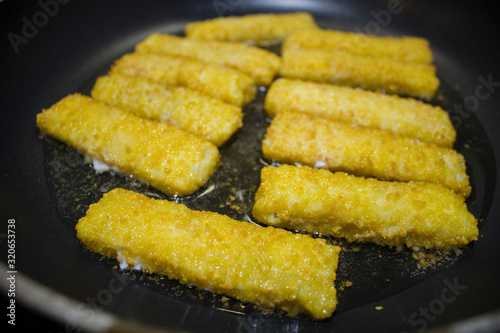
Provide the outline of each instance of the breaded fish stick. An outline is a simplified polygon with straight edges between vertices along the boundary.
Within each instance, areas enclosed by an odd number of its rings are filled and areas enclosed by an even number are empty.
[[[254,80],[245,74],[230,68],[214,64],[209,64],[194,60],[179,57],[163,55],[139,53],[132,53],[123,56],[115,62],[111,69],[110,74],[121,74],[138,77],[146,78],[167,85],[174,86],[181,85],[199,91],[209,96],[217,98],[234,105],[242,106],[252,100],[255,96],[256,92],[256,88]]]
[[[118,260],[121,267],[131,266],[152,273],[164,274],[173,279],[247,302],[251,302],[265,308],[275,307],[293,315],[304,313],[317,319],[330,318],[336,306],[336,292],[334,284],[340,247],[329,245],[325,241],[271,227],[262,227],[251,223],[237,221],[218,213],[190,210],[185,205],[165,200],[156,200],[134,192],[121,189],[114,189],[104,195],[99,202],[90,206],[85,217],[81,218],[76,226],[77,236],[90,250]]]
[[[213,63],[230,67],[240,71],[248,75],[254,79],[257,85],[265,86],[269,86],[273,79],[279,71],[281,62],[280,57],[269,51],[260,48],[237,43],[213,41],[204,41],[163,34],[153,34],[135,47],[136,52],[151,53],[156,53],[190,58],[209,63]]]
[[[372,176],[382,180],[415,181],[423,181],[433,183],[439,183],[466,197],[470,194],[471,189],[463,156],[452,149],[438,146],[407,137],[397,136],[387,131],[343,123],[329,119],[297,112],[281,112],[273,120],[268,129],[262,144],[264,157],[283,163],[299,163],[317,167],[326,167],[333,171],[345,171],[360,176]]]
[[[407,62],[412,62],[431,63],[433,60],[433,56],[427,39],[407,36],[401,37],[380,36],[368,35],[359,33],[334,30],[310,29],[305,29],[290,34],[285,40],[282,49],[285,52],[290,49],[318,49],[328,51],[341,51],[348,52],[353,54],[392,59]]]
[[[266,95],[264,108],[269,116],[274,117],[277,112],[286,111],[298,111],[330,118],[344,122],[391,131],[395,134],[417,138],[423,141],[447,147],[452,147],[456,136],[456,132],[450,120],[448,113],[439,107],[410,98],[402,98],[398,96],[341,86],[280,78],[271,85]]]
[[[282,165],[278,167],[264,167],[261,174],[261,184],[256,194],[253,215],[258,221],[274,226],[345,238],[350,242],[373,242],[380,245],[396,246],[404,244],[411,248],[435,248],[449,250],[464,246],[478,237],[477,219],[468,211],[463,197],[438,184],[411,181],[407,183],[382,181],[371,178],[356,177],[342,172],[332,173],[327,170],[315,169],[305,166],[299,167],[288,165]]]
[[[431,64],[412,63],[352,54],[345,52],[317,50],[289,49],[283,55],[280,73],[282,77],[306,80],[365,88],[372,90],[381,90],[391,93],[407,95],[429,100],[435,95],[440,82],[436,76],[436,68]]]
[[[82,153],[143,181],[168,194],[175,195],[189,195],[201,187],[215,171],[219,163],[219,152],[216,146],[172,125],[162,123],[139,117],[127,111],[99,102],[78,94],[71,94],[37,115],[37,125],[42,133],[54,137]]]
[[[168,87],[147,79],[115,74],[98,78],[92,90],[91,95],[94,99],[126,109],[138,115],[170,123],[219,146],[228,140],[242,125],[242,112],[241,108],[210,97],[199,92],[185,87]]]
[[[301,12],[296,13],[278,14],[256,14],[240,16],[222,17],[199,22],[188,23],[185,28],[185,33],[188,38],[194,38],[204,40],[214,40],[240,42],[251,42],[258,43],[283,40],[287,36],[294,31],[316,27],[314,19],[309,13]]]

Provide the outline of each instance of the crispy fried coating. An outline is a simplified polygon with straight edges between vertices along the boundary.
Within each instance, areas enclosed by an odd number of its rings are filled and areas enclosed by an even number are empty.
[[[192,89],[178,86],[168,87],[147,79],[115,74],[98,78],[91,92],[92,98],[108,104],[124,108],[140,116],[158,120],[170,123],[219,146],[226,142],[242,125],[242,112],[241,108],[218,99],[210,97]]]
[[[120,74],[150,79],[159,83],[171,86],[184,86],[191,89],[197,90],[209,96],[217,98],[234,105],[242,106],[252,100],[255,96],[256,92],[256,88],[254,80],[245,74],[236,70],[224,66],[213,64],[209,64],[195,60],[179,57],[164,55],[140,53],[132,53],[125,55],[116,61],[111,69],[110,74]]]
[[[185,26],[185,33],[188,38],[194,38],[204,40],[213,40],[239,42],[251,42],[258,43],[280,41],[294,31],[316,27],[314,19],[309,13],[301,12],[296,13],[276,14],[254,14],[239,16],[221,17],[204,21],[190,23]]]
[[[449,250],[464,246],[478,238],[477,219],[468,211],[463,197],[441,185],[422,182],[391,182],[353,176],[342,172],[333,173],[327,170],[315,169],[305,166],[282,165],[278,167],[266,167],[262,170],[260,186],[256,194],[253,215],[260,222],[274,226],[345,238],[350,242],[373,242],[380,245],[396,246],[404,244],[411,248],[435,248]]]
[[[281,62],[280,57],[269,51],[256,47],[238,43],[215,41],[204,41],[163,34],[152,34],[147,39],[136,45],[136,52],[167,54],[168,55],[191,58],[205,62],[227,66],[240,71],[248,75],[254,79],[257,85],[265,86],[269,86],[273,79],[279,71]]]
[[[387,36],[377,36],[364,34],[353,32],[346,32],[337,30],[311,29],[304,29],[291,33],[285,40],[281,50],[285,52],[290,49],[318,49],[328,51],[343,51],[353,54],[369,56],[377,58],[385,58],[407,62],[433,63],[433,56],[427,39],[410,36],[397,37]]]
[[[116,168],[120,171],[133,176],[168,194],[175,195],[190,195],[203,185],[217,168],[220,159],[217,147],[211,143],[174,126],[139,117],[127,111],[93,100],[89,97],[78,94],[71,94],[37,115],[37,125],[42,133],[56,138],[82,153]]]
[[[330,118],[344,122],[387,130],[395,134],[417,138],[423,141],[447,147],[452,147],[456,136],[456,132],[450,120],[448,113],[439,107],[410,98],[402,98],[397,95],[391,95],[343,86],[280,78],[271,85],[266,95],[264,108],[269,116],[273,117],[279,111],[298,111]]]
[[[247,222],[240,222],[216,213],[190,210],[185,205],[165,200],[155,200],[138,193],[121,189],[114,189],[104,195],[99,202],[90,206],[85,217],[81,218],[76,226],[77,236],[87,248],[103,255],[118,259],[121,267],[129,265],[153,273],[164,274],[173,279],[218,293],[226,295],[267,308],[272,307],[283,310],[292,316],[303,312],[317,319],[330,318],[336,306],[336,292],[334,284],[338,262],[339,247],[328,245],[326,241],[272,227],[263,227]]]
[[[283,55],[280,73],[282,77],[351,86],[397,94],[407,95],[429,100],[434,96],[439,86],[439,81],[436,75],[436,69],[433,65],[421,63],[412,63],[355,54],[339,51],[330,51],[311,49],[288,49]]]
[[[471,190],[466,169],[464,157],[455,150],[423,142],[416,139],[395,135],[387,131],[347,124],[317,116],[313,116],[298,112],[280,112],[273,120],[268,129],[262,144],[263,153],[266,158],[285,163],[299,163],[319,167],[326,167],[333,171],[344,171],[360,176],[372,176],[382,180],[415,181],[422,181],[441,184],[468,198]]]

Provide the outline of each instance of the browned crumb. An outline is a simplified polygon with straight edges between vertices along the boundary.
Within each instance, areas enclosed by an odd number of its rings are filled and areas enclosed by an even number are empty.
[[[346,288],[348,288],[352,287],[353,283],[350,281],[341,281],[341,286],[339,288],[340,291],[342,291]]]
[[[463,251],[459,249],[455,249],[454,251],[430,250],[419,250],[412,253],[412,257],[417,261],[417,269],[424,269],[430,266],[434,266],[444,261],[448,261],[452,260],[454,255],[460,255]]]

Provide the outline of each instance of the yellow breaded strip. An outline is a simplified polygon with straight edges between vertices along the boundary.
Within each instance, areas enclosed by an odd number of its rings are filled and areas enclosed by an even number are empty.
[[[249,102],[255,97],[256,89],[254,80],[245,74],[230,68],[214,64],[209,64],[194,60],[174,56],[139,53],[131,53],[124,56],[116,61],[111,69],[110,74],[121,74],[150,79],[163,84],[172,86],[181,85],[199,91],[209,96],[217,98],[234,105],[241,106]]]
[[[395,135],[387,131],[343,123],[329,119],[297,112],[281,112],[273,120],[268,129],[262,144],[264,157],[285,163],[299,163],[319,167],[326,167],[333,171],[345,171],[360,176],[372,176],[382,180],[417,181],[423,181],[433,183],[439,183],[461,194],[465,197],[469,196],[471,189],[463,156],[454,150],[423,142],[416,139]]]
[[[226,142],[242,124],[242,108],[224,102],[218,99],[207,96],[197,91],[182,87],[167,87],[147,79],[115,74],[98,78],[91,92],[91,97],[105,103],[127,109],[140,116],[168,122],[219,146]]]
[[[282,48],[282,52],[291,49],[319,49],[327,51],[345,51],[353,54],[369,56],[380,58],[385,58],[408,62],[432,63],[433,57],[428,40],[423,38],[406,36],[402,37],[379,36],[369,35],[359,33],[334,30],[310,29],[304,29],[293,33],[286,38]]]
[[[468,211],[463,197],[438,184],[411,181],[407,183],[382,181],[371,178],[365,178],[348,175],[342,172],[332,173],[327,170],[315,169],[305,166],[299,167],[288,165],[282,165],[278,167],[266,167],[262,170],[260,186],[256,194],[253,215],[258,221],[274,226],[345,238],[350,242],[373,242],[377,244],[393,246],[405,244],[411,248],[436,248],[450,250],[463,246],[478,238],[477,219]]]
[[[410,98],[402,98],[396,95],[390,95],[342,86],[305,81],[280,78],[271,85],[266,95],[264,108],[269,116],[274,117],[277,112],[286,111],[299,111],[341,121],[390,131],[395,134],[417,138],[424,141],[447,147],[452,147],[456,136],[456,132],[450,120],[448,113],[439,107]]]
[[[120,171],[133,176],[168,194],[175,195],[189,195],[201,187],[215,171],[219,163],[219,152],[216,146],[172,125],[162,123],[139,117],[127,111],[99,102],[78,94],[71,94],[37,115],[37,125],[42,133],[56,138],[82,153],[116,168]]]
[[[76,226],[77,236],[87,248],[103,255],[118,259],[121,267],[129,265],[153,273],[164,274],[173,279],[247,302],[251,302],[265,308],[274,307],[293,315],[304,313],[317,319],[330,318],[336,306],[336,292],[334,284],[340,248],[328,244],[323,240],[270,227],[263,227],[247,222],[240,222],[216,213],[191,210],[184,205],[165,200],[155,200],[134,192],[121,189],[114,189],[104,195],[99,202],[90,206],[85,217],[81,218]]]
[[[341,52],[318,50],[290,49],[283,53],[280,75],[284,77],[358,87],[374,90],[382,90],[386,92],[413,96],[424,99],[430,99],[434,96],[439,85],[435,67],[428,64],[404,62],[358,55],[345,52]]]
[[[258,85],[268,86],[279,71],[281,62],[280,57],[269,51],[260,48],[237,43],[213,41],[204,41],[163,34],[152,34],[144,41],[136,45],[135,52],[156,53],[184,57],[195,59],[205,62],[227,66],[240,71],[252,77]]]
[[[204,21],[190,23],[185,26],[185,33],[188,38],[194,38],[204,40],[214,40],[240,42],[251,42],[258,43],[282,40],[291,33],[296,30],[305,29],[316,27],[314,19],[309,13],[301,12],[296,13],[278,14],[254,14],[241,16],[221,17]]]

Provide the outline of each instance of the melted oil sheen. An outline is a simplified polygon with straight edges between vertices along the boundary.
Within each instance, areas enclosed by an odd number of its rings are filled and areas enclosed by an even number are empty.
[[[260,182],[260,172],[263,166],[276,164],[262,158],[261,144],[270,121],[266,116],[263,107],[266,89],[260,88],[256,98],[244,108],[244,126],[224,146],[220,147],[221,164],[216,172],[200,190],[188,197],[170,196],[102,164],[95,161],[89,161],[72,149],[50,138],[43,138],[45,165],[47,184],[56,210],[70,232],[76,234],[74,228],[78,220],[84,215],[90,205],[98,201],[104,193],[116,187],[124,188],[139,192],[151,197],[184,203],[191,209],[212,211],[227,215],[235,219],[255,223],[251,213],[254,197]],[[442,256],[447,260],[424,253],[415,255],[412,250],[404,248],[395,249],[368,244],[349,244],[342,240],[324,237],[329,243],[342,247],[337,275],[338,305],[336,312],[340,312],[389,297],[406,289],[435,272],[448,266],[460,257],[460,253]],[[140,262],[131,267],[125,262],[102,259],[112,268],[128,269],[121,273],[138,283],[164,294],[206,304],[229,311],[249,313],[255,309],[238,301],[210,293],[155,275],[149,275],[132,269],[141,270]],[[486,187],[485,180],[481,175],[484,167],[483,159],[485,136],[479,125],[471,121],[469,125],[461,127],[458,132],[456,149],[466,156],[473,192],[468,201],[471,212],[479,219],[489,210],[483,206],[484,194],[476,189]],[[454,101],[461,98],[452,88],[443,85],[439,93],[445,97],[436,103],[449,110]],[[319,161],[316,167],[325,167]],[[312,237],[323,237],[319,234]]]

